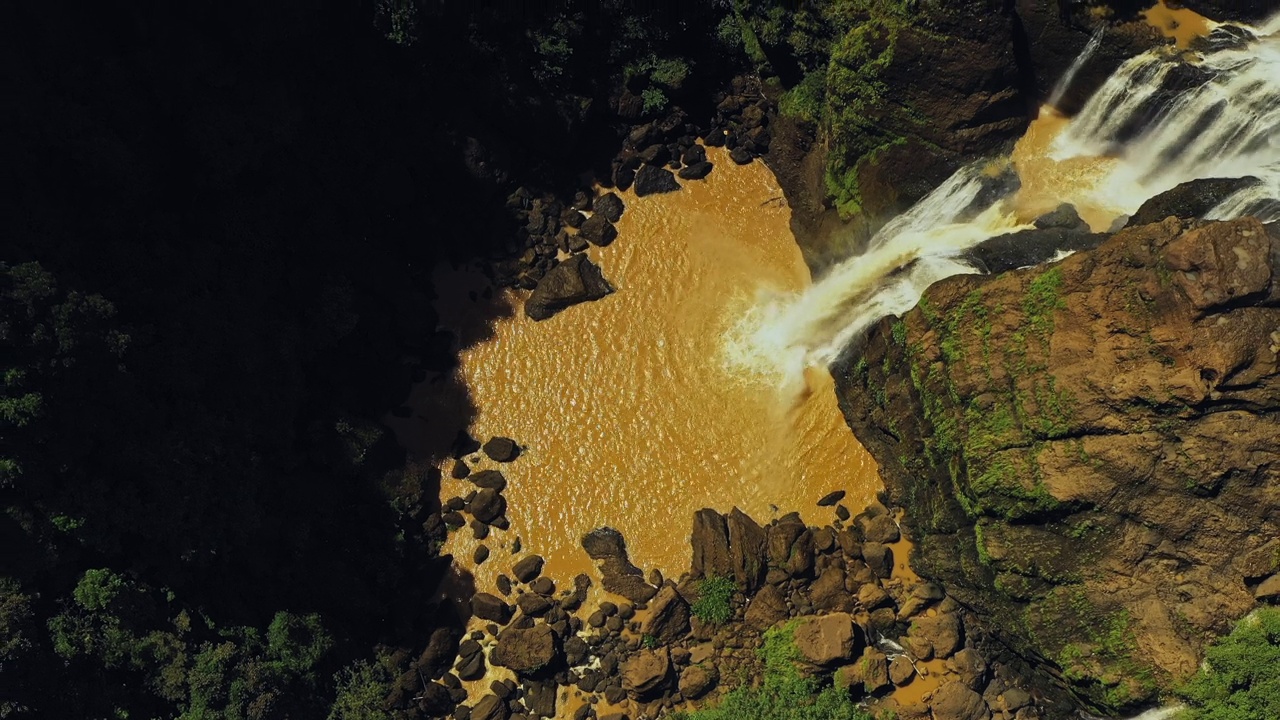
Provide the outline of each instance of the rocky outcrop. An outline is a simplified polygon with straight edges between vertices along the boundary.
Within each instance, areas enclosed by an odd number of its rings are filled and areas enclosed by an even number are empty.
[[[1024,658],[1052,669],[1039,680],[1050,694],[1057,688],[1065,708],[1077,700],[1108,710],[1136,703],[1194,672],[1206,640],[1220,635],[1259,601],[1257,591],[1275,571],[1280,532],[1280,311],[1280,238],[1254,219],[1203,223],[1173,219],[1123,230],[1099,246],[1053,264],[991,276],[958,276],[931,287],[918,307],[899,320],[887,319],[871,332],[860,354],[835,369],[842,409],[859,439],[876,456],[891,499],[903,505],[916,548],[911,565],[985,620],[984,627]],[[905,646],[932,645],[941,654],[965,640],[919,619]]]
[[[525,304],[524,309],[527,316],[535,320],[545,320],[568,307],[583,302],[599,299],[614,292],[614,288],[604,278],[601,270],[584,255],[579,254],[570,257],[556,265],[540,279]]]

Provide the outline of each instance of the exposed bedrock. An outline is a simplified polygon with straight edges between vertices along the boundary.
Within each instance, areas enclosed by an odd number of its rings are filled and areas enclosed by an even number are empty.
[[[996,275],[955,277],[931,287],[918,307],[899,320],[887,319],[871,331],[863,351],[835,369],[842,409],[857,436],[876,458],[892,501],[903,506],[917,545],[912,565],[983,619],[987,629],[1044,671],[1042,680],[1066,689],[1090,706],[1115,709],[1147,699],[1195,671],[1204,645],[1270,595],[1280,563],[1280,380],[1276,365],[1280,342],[1280,234],[1252,219],[1208,224],[1171,217],[1159,223],[1125,229],[1099,246],[1050,265]]]

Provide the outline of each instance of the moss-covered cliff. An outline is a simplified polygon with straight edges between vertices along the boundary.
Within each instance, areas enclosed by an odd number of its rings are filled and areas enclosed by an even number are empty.
[[[1116,709],[1152,698],[1195,671],[1203,646],[1267,596],[1280,561],[1280,377],[1276,360],[1280,344],[1280,238],[1253,219],[1204,224],[1170,220],[1124,230],[1097,248],[1049,265],[989,276],[962,276],[937,284],[905,318],[884,320],[837,373],[842,407],[858,438],[874,453],[893,501],[905,506],[918,543],[913,565],[977,612],[1014,651],[1039,662],[1053,683],[1095,708]]]

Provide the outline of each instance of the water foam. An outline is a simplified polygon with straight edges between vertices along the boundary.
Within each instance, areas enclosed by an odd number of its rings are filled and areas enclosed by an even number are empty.
[[[1065,161],[1081,157],[1116,157],[1111,169],[1087,187],[1064,192],[1061,201],[1104,210],[1115,217],[1134,212],[1145,200],[1190,179],[1256,176],[1263,182],[1229,197],[1209,215],[1222,220],[1242,215],[1280,212],[1280,120],[1280,15],[1260,27],[1218,25],[1196,57],[1159,47],[1129,60],[1118,69],[1055,141],[1049,160]],[[726,359],[733,367],[777,375],[779,387],[799,388],[805,367],[828,366],[847,350],[853,340],[882,317],[905,314],[931,284],[954,275],[979,271],[965,259],[965,252],[988,238],[1025,228],[1013,214],[1017,192],[994,184],[985,170],[991,163],[979,162],[964,168],[902,215],[887,224],[871,240],[865,252],[841,262],[801,294],[765,294],[742,316],[725,341]],[[1087,47],[1077,65],[1081,65],[1096,47]]]

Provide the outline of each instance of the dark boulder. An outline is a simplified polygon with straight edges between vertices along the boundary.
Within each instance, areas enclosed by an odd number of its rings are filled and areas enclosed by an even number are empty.
[[[1235,192],[1259,183],[1256,177],[1240,178],[1223,178],[1199,179],[1183,183],[1144,202],[1126,223],[1126,227],[1142,225],[1159,222],[1170,216],[1186,219],[1199,218]]]
[[[602,214],[596,213],[582,223],[577,236],[597,246],[609,246],[617,236],[617,228]]]
[[[688,147],[682,154],[681,159],[686,166],[698,164],[707,161],[707,155],[704,146],[694,144]]]
[[[506,501],[498,491],[488,488],[482,488],[470,502],[470,510],[475,519],[481,522],[488,523],[503,515],[506,508]]]
[[[485,443],[482,448],[484,453],[491,459],[495,461],[504,463],[513,461],[519,455],[519,448],[513,439],[500,436],[495,436]]]
[[[525,593],[518,597],[516,603],[523,614],[532,617],[538,617],[544,615],[552,608],[552,602],[545,597],[534,593]]]
[[[1277,7],[1274,0],[1181,0],[1178,5],[1194,11],[1212,20],[1221,22],[1232,21],[1239,21],[1247,23],[1254,23],[1267,19],[1276,13]]]
[[[739,587],[747,591],[753,591],[761,585],[766,571],[766,563],[762,561],[766,538],[764,530],[751,518],[735,507],[728,516],[727,522],[730,544],[731,565]]]
[[[616,193],[611,192],[595,199],[593,206],[593,213],[601,215],[611,222],[615,223],[619,221],[624,211],[625,206],[622,200]]]
[[[644,165],[637,172],[635,178],[635,194],[641,197],[649,195],[670,192],[678,190],[680,186],[675,177],[669,170],[651,165]]]
[[[690,543],[692,548],[693,556],[691,569],[693,575],[706,577],[715,576],[726,577],[733,571],[730,559],[728,528],[724,517],[714,510],[704,508],[695,513]]]
[[[481,619],[503,624],[509,621],[513,612],[512,607],[500,598],[491,594],[481,592],[472,597],[471,604],[473,614]]]
[[[603,560],[608,558],[627,557],[625,538],[619,531],[609,527],[603,527],[594,530],[583,536],[581,543],[590,558],[594,560]]]
[[[749,150],[744,147],[735,147],[730,154],[730,158],[735,164],[742,165],[750,164],[754,156]]]
[[[1057,229],[1081,232],[1088,232],[1089,228],[1087,224],[1079,215],[1074,206],[1068,203],[1062,203],[1054,210],[1039,217],[1033,223],[1036,229]]]
[[[1036,265],[1053,259],[1059,252],[1088,250],[1099,245],[1110,236],[1101,233],[1093,234],[1056,228],[1042,230],[1031,229],[995,237],[985,241],[969,251],[968,256],[981,267],[991,273],[999,273],[1014,269]]]
[[[471,482],[481,488],[487,488],[495,491],[500,492],[506,488],[507,482],[505,478],[499,471],[493,470],[485,470],[474,473],[470,477]]]
[[[841,490],[837,490],[829,493],[818,500],[817,504],[822,507],[833,506],[845,497],[847,491]]]
[[[645,650],[634,655],[620,666],[623,686],[629,696],[636,700],[644,700],[659,695],[669,681],[671,670],[670,658],[665,648],[658,650]]]
[[[621,596],[635,603],[647,603],[657,592],[657,588],[650,585],[639,575],[621,574],[604,574],[602,581],[602,587],[607,591]]]
[[[664,585],[656,594],[650,606],[650,613],[641,626],[641,635],[654,637],[661,644],[670,644],[682,639],[689,630],[690,608],[672,585]]]
[[[604,278],[599,268],[584,255],[574,255],[557,265],[540,280],[525,304],[525,314],[533,320],[545,320],[566,308],[582,302],[600,299],[614,292],[614,288]]]
[[[547,667],[553,663],[557,655],[557,639],[551,628],[543,623],[529,628],[507,628],[500,633],[490,655],[490,662],[499,666],[506,667],[519,673],[532,673]]]
[[[777,622],[786,619],[789,614],[785,598],[780,590],[774,585],[766,585],[753,597],[748,605],[744,618],[747,624],[762,631],[770,627]]]
[[[510,716],[509,709],[501,699],[494,695],[485,695],[471,710],[468,720],[507,720]]]
[[[703,160],[689,165],[679,170],[678,173],[679,178],[687,180],[692,180],[703,179],[710,173],[713,168],[713,163]]]
[[[530,583],[540,575],[544,564],[544,560],[541,556],[534,554],[523,558],[514,565],[512,569],[512,573],[517,580],[524,583]]]

